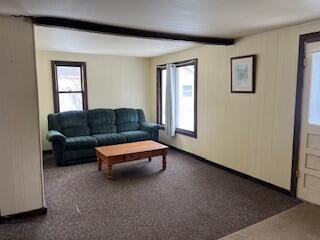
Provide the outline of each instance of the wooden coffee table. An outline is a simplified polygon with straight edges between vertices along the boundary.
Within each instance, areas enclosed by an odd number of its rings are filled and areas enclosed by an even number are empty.
[[[163,171],[166,169],[166,159],[168,147],[164,145],[151,140],[146,140],[148,141],[143,141],[137,142],[106,146],[100,147],[96,147],[97,166],[99,171],[101,171],[101,167],[102,163],[107,164],[108,168],[108,172],[107,175],[108,179],[112,179],[112,165],[116,164],[121,163],[147,158],[151,161],[151,158],[157,156],[162,156]]]

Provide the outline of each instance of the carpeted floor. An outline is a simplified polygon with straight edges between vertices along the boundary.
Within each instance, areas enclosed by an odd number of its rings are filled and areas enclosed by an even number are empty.
[[[167,160],[167,171],[161,171],[161,158],[154,158],[151,163],[146,160],[122,164],[113,166],[113,175],[116,180],[108,181],[104,171],[98,172],[94,163],[64,167],[56,167],[50,155],[45,161],[45,191],[48,211],[48,215],[29,219],[14,223],[0,225],[0,239],[92,239],[150,239],[154,240],[159,239],[217,239],[265,219],[300,203],[295,199],[197,160],[176,151],[170,150]]]

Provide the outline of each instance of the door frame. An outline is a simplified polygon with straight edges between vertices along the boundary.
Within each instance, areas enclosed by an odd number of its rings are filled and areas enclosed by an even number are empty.
[[[299,42],[298,68],[297,77],[296,95],[295,102],[295,110],[294,127],[293,148],[292,161],[291,182],[291,186],[290,191],[292,196],[297,197],[297,183],[298,179],[299,161],[300,144],[301,126],[302,104],[303,90],[305,61],[304,60],[305,58],[306,44],[309,43],[320,41],[320,31],[311,33],[300,35]]]

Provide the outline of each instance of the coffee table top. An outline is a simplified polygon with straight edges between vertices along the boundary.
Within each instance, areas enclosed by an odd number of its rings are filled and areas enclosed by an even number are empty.
[[[168,149],[168,146],[166,146],[157,142],[151,140],[147,140],[145,141],[141,141],[137,142],[127,143],[120,144],[107,146],[98,147],[94,148],[100,153],[107,157],[123,155],[136,153],[143,152],[151,151],[155,150]]]

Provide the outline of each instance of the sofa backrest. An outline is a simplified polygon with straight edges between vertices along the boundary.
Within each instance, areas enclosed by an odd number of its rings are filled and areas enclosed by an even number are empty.
[[[142,109],[136,109],[138,115],[138,119],[139,123],[147,122],[146,121],[146,120],[144,112]]]
[[[110,109],[94,109],[86,111],[70,111],[58,113],[48,114],[48,130],[58,130],[67,137],[83,136],[87,136],[97,134],[114,133],[118,132],[131,131],[138,130],[140,127],[140,123],[145,121],[144,111],[140,109],[124,108],[114,110]]]
[[[48,124],[49,130],[57,130],[59,131],[67,137],[83,136],[87,136],[90,135],[90,129],[88,126],[87,116],[87,112],[83,111],[69,111],[60,113],[53,114],[49,114],[48,117]]]
[[[131,131],[138,130],[140,126],[139,124],[139,120],[137,111],[136,109],[126,108],[115,109],[116,116],[116,120],[117,128],[118,132]]]
[[[88,123],[90,129],[91,135],[98,134],[112,133],[116,133],[117,132],[116,121],[116,115],[114,110],[110,109],[92,109],[94,110],[89,110],[87,111]]]

